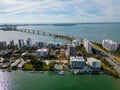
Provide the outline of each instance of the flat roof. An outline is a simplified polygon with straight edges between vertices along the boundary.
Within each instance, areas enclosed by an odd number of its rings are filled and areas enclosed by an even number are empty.
[[[105,39],[103,40],[112,44],[116,44],[116,42],[112,40],[108,39]]]
[[[101,61],[92,57],[86,59],[89,60],[97,62],[101,62]]]
[[[85,61],[83,57],[70,57],[70,60],[73,61]]]
[[[49,50],[47,48],[44,48],[36,50],[39,52],[40,51],[44,51],[45,52]]]

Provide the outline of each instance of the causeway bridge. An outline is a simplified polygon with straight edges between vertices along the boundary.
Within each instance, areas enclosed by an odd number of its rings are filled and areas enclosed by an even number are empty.
[[[27,33],[36,34],[40,35],[53,36],[55,38],[59,38],[71,41],[74,39],[76,39],[70,36],[60,34],[54,33],[43,31],[30,29],[20,29],[16,27],[18,26],[13,25],[15,26],[11,25],[7,25],[3,27],[0,27],[0,30],[9,31],[15,31]]]

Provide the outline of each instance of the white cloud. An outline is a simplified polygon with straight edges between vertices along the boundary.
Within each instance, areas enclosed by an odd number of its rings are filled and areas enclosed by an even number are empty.
[[[118,0],[104,0],[106,1],[98,0],[0,0],[0,17],[2,21],[6,22],[10,22],[11,18],[14,19],[12,20],[14,23],[14,20],[20,22],[22,19],[23,23],[26,17],[30,18],[29,21],[39,22],[43,21],[45,22],[49,22],[52,20],[56,22],[62,21],[75,22],[90,22],[95,21],[93,22],[99,21],[97,22],[106,21],[120,21],[120,11],[119,13],[120,5],[120,1]]]

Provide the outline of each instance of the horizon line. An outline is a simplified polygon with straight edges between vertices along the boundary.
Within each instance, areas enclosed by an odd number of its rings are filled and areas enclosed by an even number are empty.
[[[25,22],[21,23],[19,22],[17,23],[13,22],[15,23],[10,22],[12,23],[8,22],[8,23],[7,22],[3,23],[0,23],[1,24],[96,24],[99,23],[97,24],[108,23],[120,23],[120,22],[116,22],[112,21],[114,22],[56,22],[52,23],[54,22],[51,23],[47,22],[49,23],[45,22],[44,23],[38,22],[31,23],[31,22],[26,23],[28,22],[24,23]]]

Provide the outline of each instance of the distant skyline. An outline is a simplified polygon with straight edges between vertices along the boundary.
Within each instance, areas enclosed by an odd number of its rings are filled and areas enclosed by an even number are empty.
[[[120,22],[120,0],[104,0],[106,1],[100,0],[0,0],[0,23],[73,23],[92,22]]]

